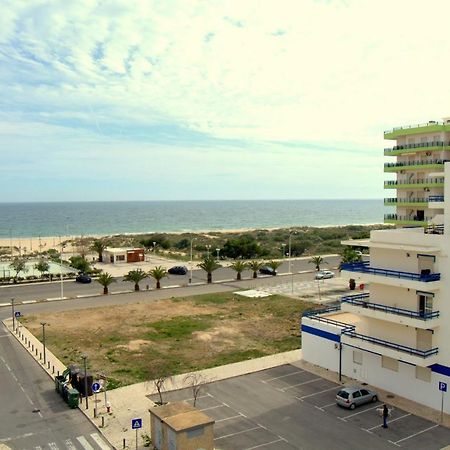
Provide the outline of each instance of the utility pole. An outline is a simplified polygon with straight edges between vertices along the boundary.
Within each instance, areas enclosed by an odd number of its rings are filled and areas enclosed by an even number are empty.
[[[13,329],[13,333],[15,330],[15,313],[14,304],[15,298],[11,298],[12,317]]]
[[[45,322],[40,322],[40,323],[42,327],[43,348],[44,366],[46,365],[46,343],[45,326],[48,324]]]
[[[86,409],[90,408],[89,407],[88,402],[88,390],[87,371],[87,364],[86,359],[87,361],[87,355],[83,354],[82,357],[82,358],[84,362],[84,383],[85,393],[86,405]]]

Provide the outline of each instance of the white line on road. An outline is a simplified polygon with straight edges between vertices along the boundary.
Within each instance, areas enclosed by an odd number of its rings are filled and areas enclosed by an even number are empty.
[[[379,408],[379,405],[378,405],[371,408],[365,409],[365,410],[342,417],[337,417],[340,419],[345,421],[347,419],[355,416],[358,415],[365,413],[365,412],[373,410]]]
[[[259,426],[251,428],[242,430],[237,432],[224,435],[220,436],[214,439],[217,440],[222,439],[230,437],[244,433],[260,429],[260,427]]]
[[[28,304],[37,303],[37,300],[30,300],[26,301],[22,301],[22,304]]]
[[[237,418],[242,418],[243,416],[240,412],[238,415],[229,417],[222,419],[216,420],[216,423],[225,421]]]
[[[421,434],[435,428],[439,426],[439,424],[436,424],[434,425],[416,433],[404,438],[397,441],[394,443],[398,445],[399,443],[404,441]]]
[[[323,405],[318,408],[322,408],[320,409],[326,408],[331,406],[336,405],[336,402],[332,402],[334,403],[330,403],[325,405]]]
[[[288,442],[283,438],[282,438],[269,442],[255,446],[244,449],[247,450],[252,450],[254,449],[263,447],[268,446],[277,442],[279,442],[283,441]]]
[[[70,439],[66,439],[68,440],[65,440],[65,445],[68,450],[77,450],[76,447]]]
[[[67,299],[67,297],[57,297],[53,298],[46,298],[45,301],[54,301]]]
[[[48,443],[48,445],[49,446],[51,450],[59,450],[59,449],[55,442],[52,442]]]
[[[291,376],[297,374],[305,372],[303,370],[299,370],[291,373],[276,377],[271,378],[266,380],[260,380],[264,383],[270,382],[275,380]]]
[[[162,286],[162,289],[166,289],[177,288],[181,287],[181,285],[170,285],[168,286]]]
[[[226,406],[224,405],[215,405],[217,406],[207,407],[209,408],[200,409],[201,412],[219,408]]]
[[[283,388],[278,388],[278,390],[284,392],[290,389],[300,386],[312,383],[318,381],[323,380],[323,378],[319,378],[321,377],[317,378],[307,381]]]
[[[110,450],[110,448],[100,436],[98,433],[92,433],[90,436],[97,444],[102,450]]]
[[[396,421],[402,419],[411,415],[411,413],[409,413],[404,415],[391,420],[389,420],[389,423],[395,422]],[[382,425],[379,425],[372,427],[368,429],[364,429],[364,431],[370,431],[380,427]]]
[[[401,446],[393,441],[389,440],[388,441],[388,442],[398,447],[402,447]]]
[[[295,397],[301,400],[317,395],[327,392],[331,391],[332,390],[336,390],[337,388],[338,387],[334,386],[331,388],[327,389],[307,395],[300,397]]]
[[[89,443],[84,436],[79,436],[76,438],[83,447],[86,450],[94,450],[94,449]]]
[[[11,303],[0,303],[0,307],[9,306],[11,306]]]
[[[26,438],[30,437],[34,435],[34,433],[25,433],[25,434],[17,436],[5,438],[1,438],[0,441],[1,442],[8,442],[14,440]]]

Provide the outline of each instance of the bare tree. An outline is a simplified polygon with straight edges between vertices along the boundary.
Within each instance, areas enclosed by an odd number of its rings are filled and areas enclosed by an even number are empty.
[[[200,392],[206,384],[210,383],[213,380],[198,372],[196,373],[192,373],[185,376],[183,380],[184,384],[189,386],[192,390],[193,400],[193,405],[195,408],[197,400],[199,396]]]
[[[155,360],[149,369],[149,376],[153,383],[157,391],[159,398],[159,404],[162,405],[164,404],[163,397],[162,393],[166,390],[166,383],[171,377],[168,365],[166,361],[162,360]]]

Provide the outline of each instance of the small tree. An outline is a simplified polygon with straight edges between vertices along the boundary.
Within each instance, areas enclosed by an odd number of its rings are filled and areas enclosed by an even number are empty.
[[[195,406],[200,392],[206,384],[211,382],[213,380],[206,378],[200,371],[195,373],[188,374],[183,378],[183,383],[188,386],[192,389],[193,403],[194,408]]]
[[[205,271],[207,274],[207,283],[212,283],[212,272],[216,270],[221,267],[216,261],[212,255],[205,257],[203,261],[199,264],[198,263],[198,267]]]
[[[161,266],[156,266],[156,267],[150,270],[148,274],[151,277],[155,279],[156,283],[156,288],[159,289],[161,288],[160,281],[163,278],[167,276],[167,270]]]
[[[132,270],[128,272],[129,273],[125,275],[124,280],[124,281],[133,282],[135,291],[139,291],[140,290],[139,283],[141,281],[147,277],[148,275],[146,272],[141,269],[135,269],[137,270]]]
[[[71,266],[80,272],[87,273],[91,272],[91,268],[89,262],[82,256],[73,256],[69,258]]]
[[[257,274],[258,270],[265,264],[261,261],[255,260],[253,260],[248,263],[248,267],[253,271],[253,278],[257,278]]]
[[[103,286],[103,294],[106,295],[110,292],[109,291],[108,286],[114,282],[116,282],[112,275],[107,272],[103,273],[97,278],[97,282],[102,286]]]
[[[151,367],[149,369],[149,377],[152,381],[155,387],[159,397],[159,405],[163,405],[164,403],[162,394],[165,390],[166,383],[171,377],[169,366],[167,361],[158,359],[152,361]]]
[[[21,272],[27,273],[28,269],[26,266],[26,258],[20,257],[15,257],[11,263],[10,263],[9,267],[13,269],[15,272],[14,282],[17,282],[17,278],[18,278]]]
[[[103,252],[107,247],[107,245],[105,241],[101,240],[95,240],[91,246],[91,249],[96,252],[98,253],[98,260],[99,262],[103,262]]]
[[[241,273],[248,268],[248,264],[246,262],[240,260],[233,262],[233,264],[229,267],[236,272],[236,278],[237,280],[241,280]]]
[[[320,266],[323,264],[329,264],[320,256],[313,256],[309,261],[309,263],[314,264],[317,271],[320,271]]]
[[[40,272],[41,276],[41,278],[43,277],[45,273],[49,271],[50,267],[49,263],[43,259],[40,259],[34,266],[34,268]]]

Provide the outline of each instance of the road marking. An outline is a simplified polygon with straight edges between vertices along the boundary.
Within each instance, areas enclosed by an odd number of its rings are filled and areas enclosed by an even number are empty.
[[[45,301],[54,301],[66,299],[68,297],[58,297],[54,298],[46,298]]]
[[[206,411],[218,408],[224,407],[226,405],[215,405],[217,406],[207,407],[209,408],[200,409],[200,411]]]
[[[134,290],[125,290],[123,291],[115,291],[110,293],[114,295],[119,294],[123,294],[135,292]]]
[[[264,383],[271,382],[271,381],[287,377],[297,374],[305,372],[303,370],[299,370],[291,373],[276,377],[271,378],[266,380],[260,380]]]
[[[9,306],[11,306],[11,303],[0,303],[0,307]]]
[[[198,395],[197,400],[203,398],[210,397],[210,395],[206,394],[204,395],[199,396]],[[192,398],[183,399],[183,401],[190,402],[188,401],[192,401],[194,400],[193,396]]]
[[[110,450],[110,448],[100,436],[98,433],[92,433],[90,436],[97,444],[102,450]]]
[[[94,449],[89,443],[84,436],[79,436],[76,438],[83,447],[86,450],[94,450]]]
[[[237,418],[242,418],[243,416],[243,415],[239,413],[238,415],[229,417],[222,419],[216,420],[216,423],[229,420]]]
[[[25,433],[25,434],[17,436],[5,438],[1,438],[0,441],[1,442],[8,442],[14,440],[26,438],[30,437],[34,435],[34,433]]]
[[[296,397],[297,399],[302,400],[306,398],[308,398],[322,393],[329,392],[329,391],[337,389],[336,385],[331,388],[327,389],[311,394],[300,397]]]
[[[394,441],[388,440],[388,442],[398,447],[402,447],[400,445],[395,443]]]
[[[283,438],[279,437],[281,438],[270,442],[269,442],[255,446],[244,449],[247,450],[252,450],[258,448],[264,447],[275,443],[278,442],[283,441],[287,442],[287,440]]]
[[[284,392],[288,390],[293,388],[311,383],[318,381],[323,380],[322,378],[316,378],[314,379],[300,383],[290,386],[289,386],[285,388],[279,388],[277,389],[283,392]]]
[[[95,296],[98,294],[79,294],[81,295],[76,295],[76,298],[85,298]]]
[[[26,301],[22,301],[22,304],[28,304],[37,303],[37,300],[30,300]]]
[[[330,404],[323,405],[319,407],[320,409],[327,408],[331,406],[336,405],[336,402],[332,402],[334,403],[328,403]]]
[[[36,445],[35,450],[42,450],[42,447],[41,446],[37,446]]]
[[[388,422],[391,423],[401,419],[407,417],[411,415],[411,413],[409,413],[391,420],[389,418]],[[377,426],[372,427],[368,429],[364,429],[362,430],[371,432],[370,431],[381,427],[381,425],[377,425]]]
[[[217,440],[234,436],[251,431],[257,430],[261,428],[258,426],[256,427],[255,427],[243,430],[237,432],[224,435],[218,437],[213,440]]]
[[[48,445],[49,446],[51,450],[59,450],[59,449],[55,442],[52,442],[48,443]]]
[[[351,414],[344,417],[337,417],[340,419],[345,421],[347,419],[366,412],[369,411],[379,408],[379,405],[378,405],[371,408],[366,409],[362,411],[360,411],[356,413]]]
[[[65,440],[65,445],[68,450],[77,450],[75,445],[74,445],[70,439],[66,439],[68,440]]]
[[[439,424],[436,424],[434,425],[416,433],[404,438],[397,441],[394,443],[398,445],[399,443],[404,441],[421,434],[435,428],[439,426]]]

